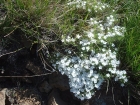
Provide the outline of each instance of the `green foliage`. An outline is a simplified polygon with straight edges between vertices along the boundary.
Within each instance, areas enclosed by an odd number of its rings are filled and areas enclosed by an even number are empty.
[[[138,83],[140,80],[140,26],[139,28],[140,22],[140,11],[139,13],[140,7],[140,3],[137,1],[129,0],[127,1],[126,1],[122,4],[124,5],[123,8],[124,11],[123,12],[125,15],[125,21],[126,33],[121,45],[120,49],[123,64],[129,68],[130,75],[133,75],[132,79],[133,77]]]
[[[14,0],[2,0],[1,3],[1,10],[4,10],[4,15],[1,20],[0,23],[0,37],[2,40],[10,42],[12,39],[13,41],[15,33],[20,35],[17,37],[19,37],[23,36],[33,44],[35,42],[39,43],[39,38],[42,37],[41,34],[41,28],[44,27],[47,31],[47,28],[51,27],[50,22],[53,22],[53,20],[56,8],[54,5],[55,5],[59,2],[54,3],[50,0]],[[15,39],[16,41],[21,42],[17,39]],[[53,9],[51,7],[53,3]]]

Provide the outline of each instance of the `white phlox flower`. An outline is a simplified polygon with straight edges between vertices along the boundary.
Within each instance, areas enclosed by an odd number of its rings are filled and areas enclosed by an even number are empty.
[[[79,9],[84,9],[84,11],[91,12],[95,12],[95,16],[88,17],[87,20],[83,20],[86,24],[86,28],[81,27],[81,33],[78,29],[78,34],[72,33],[72,35],[67,36],[62,35],[62,39],[61,40],[64,45],[66,44],[71,46],[73,45],[75,50],[71,50],[66,46],[65,50],[65,54],[58,52],[56,52],[52,53],[52,55],[51,62],[53,67],[58,70],[61,74],[66,74],[69,79],[70,91],[74,93],[75,97],[79,98],[80,100],[89,99],[94,95],[96,90],[99,90],[103,82],[107,79],[114,78],[114,81],[121,81],[121,86],[124,86],[125,84],[128,80],[127,75],[126,77],[127,73],[125,70],[119,70],[120,61],[117,58],[117,52],[118,50],[113,42],[116,40],[116,36],[121,38],[124,34],[125,30],[125,28],[117,25],[117,19],[114,10],[111,11],[103,17],[102,15],[106,9],[110,7],[108,4],[100,2],[97,0],[70,0],[67,4],[68,7]],[[101,18],[98,17],[100,16]]]

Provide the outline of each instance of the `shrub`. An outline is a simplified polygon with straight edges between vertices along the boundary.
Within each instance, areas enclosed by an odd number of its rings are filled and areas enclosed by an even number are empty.
[[[46,54],[48,59],[50,59],[51,62],[53,67],[58,70],[63,74],[67,75],[69,79],[70,89],[71,87],[70,91],[73,92],[76,97],[82,100],[86,99],[90,99],[95,93],[96,90],[100,89],[101,84],[106,80],[110,78],[116,78],[113,80],[118,81],[120,81],[122,86],[128,81],[126,75],[126,71],[124,70],[119,70],[119,66],[120,62],[117,58],[117,44],[122,37],[124,36],[125,28],[121,26],[119,26],[119,22],[118,18],[119,14],[116,13],[115,9],[113,9],[110,5],[94,0],[95,1],[87,0],[74,0],[67,3],[67,7],[70,11],[67,12],[67,14],[63,14],[63,18],[64,24],[61,27],[61,23],[60,25],[60,29],[64,25],[67,31],[62,31],[62,35],[60,35],[61,45],[60,42],[57,46],[55,51],[50,53],[49,52]],[[67,24],[65,24],[66,21]]]
[[[4,8],[6,12],[5,18],[0,22],[0,32],[2,33],[0,36],[2,39],[5,37],[9,40],[13,40],[13,34],[18,31],[20,33],[16,34],[19,38],[18,34],[22,35],[31,42],[31,44],[37,43],[39,47],[40,55],[42,52],[41,58],[46,57],[42,60],[47,71],[48,70],[45,65],[45,60],[49,59],[53,66],[54,70],[59,70],[63,74],[67,75],[69,79],[70,91],[73,92],[76,97],[82,100],[86,99],[90,99],[100,87],[104,81],[114,78],[115,81],[120,81],[122,87],[128,81],[126,75],[126,71],[119,68],[120,62],[117,56],[118,51],[117,46],[120,40],[124,37],[125,27],[121,26],[119,20],[120,13],[119,15],[116,11],[116,8],[106,3],[95,0],[75,0],[63,1],[55,0],[57,1],[43,0],[35,0],[33,3],[33,0],[13,0],[6,0],[8,1],[3,0]],[[18,39],[15,40],[18,41]]]

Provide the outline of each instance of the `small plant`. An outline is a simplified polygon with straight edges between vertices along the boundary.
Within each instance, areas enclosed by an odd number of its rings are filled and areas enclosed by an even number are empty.
[[[55,51],[51,53],[47,52],[47,58],[51,60],[52,66],[56,69],[57,69],[63,74],[67,75],[69,79],[70,89],[71,87],[70,91],[73,92],[76,97],[82,100],[86,99],[90,99],[95,93],[96,90],[100,89],[101,84],[106,80],[112,78],[116,78],[113,80],[118,81],[120,81],[122,86],[128,81],[126,75],[126,71],[124,70],[119,70],[120,61],[117,58],[117,51],[118,53],[117,44],[114,43],[118,43],[120,39],[124,36],[125,28],[121,26],[119,26],[118,16],[119,16],[111,6],[105,3],[100,2],[95,0],[75,0],[67,2],[67,7],[71,11],[69,11],[60,18],[66,18],[67,20],[63,20],[64,24],[63,25],[63,29],[65,24],[65,29],[68,28],[69,32],[67,31],[63,31],[62,35],[60,35],[61,44],[55,46],[58,46]],[[72,17],[72,20],[70,17],[68,20],[68,15]],[[67,21],[67,22],[69,26],[64,22]]]
[[[69,79],[70,91],[73,92],[76,97],[82,100],[86,99],[90,99],[101,86],[104,81],[114,78],[115,81],[120,81],[122,87],[128,81],[125,70],[120,70],[119,66],[120,62],[117,56],[118,51],[117,46],[120,40],[124,37],[125,27],[121,26],[119,19],[120,14],[116,13],[116,8],[112,7],[108,4],[97,0],[66,0],[62,1],[56,0],[10,0],[3,0],[4,8],[6,12],[5,18],[0,21],[0,31],[1,33],[0,37],[2,40],[6,38],[7,42],[15,40],[20,42],[19,37],[24,40],[24,38],[30,41],[31,45],[26,48],[31,48],[34,43],[37,43],[39,48],[37,49],[42,59],[45,68],[46,59],[49,59],[54,69],[59,71],[63,74],[67,75]],[[14,34],[17,32],[19,34]]]

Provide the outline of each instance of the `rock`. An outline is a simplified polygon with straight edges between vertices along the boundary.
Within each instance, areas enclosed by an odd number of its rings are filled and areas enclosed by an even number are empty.
[[[34,105],[33,102],[27,101],[23,101],[18,104],[20,105]]]
[[[6,100],[5,95],[7,89],[2,89],[4,90],[0,91],[0,105],[5,105],[5,98]]]
[[[26,68],[32,72],[33,73],[38,75],[39,74],[43,74],[43,73],[42,69],[38,66],[36,66],[33,62],[29,61],[28,62],[26,66]]]
[[[95,96],[93,96],[90,100],[90,105],[128,105],[127,101],[128,102],[127,96],[128,98],[127,94],[125,94],[123,89],[127,90],[125,89],[127,88],[123,88],[119,85],[121,84],[115,83],[113,84],[112,84],[107,87],[106,88],[106,84],[103,84],[103,85],[100,90],[97,90],[95,94]]]
[[[53,90],[50,94],[48,98],[48,105],[69,105],[61,99],[58,91],[57,90]]]
[[[23,45],[27,48],[31,48],[32,42],[26,37],[24,36],[26,35],[20,35],[21,40],[20,38],[20,40]]]
[[[59,91],[62,101],[63,100],[68,103],[70,104],[68,105],[80,105],[80,100],[74,97],[74,95],[71,91],[70,93],[70,90],[65,90],[67,91]]]
[[[32,81],[28,78],[21,78],[21,81],[28,83],[32,83]],[[29,75],[24,75],[27,76]]]
[[[40,105],[42,104],[34,99],[30,98],[26,99],[27,98],[20,100],[21,101],[17,104],[20,105]]]
[[[81,101],[80,104],[81,105],[90,105],[89,100],[83,100],[85,101]]]
[[[63,91],[70,89],[69,84],[69,80],[67,76],[66,75],[62,75],[62,74],[57,72],[56,74],[56,72],[52,74],[49,76],[49,84],[54,88],[58,88]]]
[[[7,59],[8,56],[9,55],[5,54],[9,52],[4,48],[2,48],[4,47],[0,45],[0,66],[3,66],[5,62],[6,58]],[[1,71],[0,70],[0,72],[1,72]]]
[[[44,81],[40,86],[39,88],[40,92],[44,92],[48,93],[52,88],[47,81]]]
[[[38,93],[36,88],[34,91],[34,88],[27,88],[29,89],[25,88],[26,89],[22,88],[23,89],[19,88],[14,88],[10,89],[7,89],[6,92],[6,105],[41,105],[41,99],[39,94]]]

